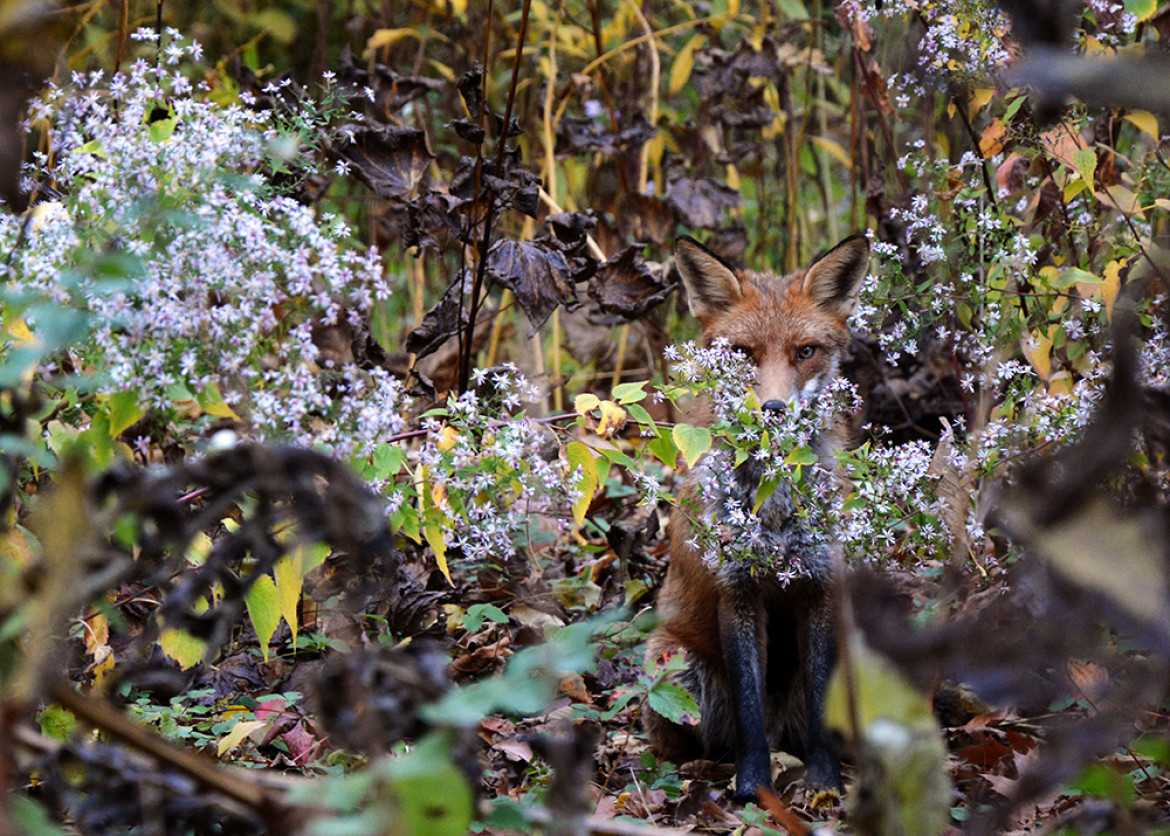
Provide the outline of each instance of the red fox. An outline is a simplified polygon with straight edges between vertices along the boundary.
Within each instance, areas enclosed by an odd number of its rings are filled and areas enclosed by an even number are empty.
[[[685,650],[688,666],[679,679],[696,698],[702,713],[698,726],[678,725],[649,710],[645,720],[651,746],[660,756],[679,763],[699,757],[734,757],[737,801],[754,800],[760,787],[771,789],[770,749],[780,747],[805,759],[807,782],[816,787],[841,789],[840,762],[823,728],[823,698],[835,658],[830,557],[797,519],[790,491],[778,489],[765,500],[758,512],[770,548],[799,557],[800,577],[787,581],[731,558],[714,567],[705,562],[692,536],[691,523],[682,508],[674,510],[669,525],[670,565],[658,602],[662,622],[648,640],[648,657],[654,660],[669,652]],[[868,269],[869,249],[865,236],[855,234],[815,261],[805,270],[785,277],[748,272],[739,274],[689,236],[676,240],[675,257],[704,346],[722,338],[756,365],[755,392],[763,410],[782,410],[796,400],[808,400],[834,379],[851,336],[846,321],[857,305],[859,289]],[[711,519],[719,519],[729,499],[751,505],[761,477],[760,465],[751,457],[734,471],[734,496],[722,495],[702,478],[700,468],[689,473],[683,489],[684,501]],[[845,440],[821,437],[818,453],[825,454]]]

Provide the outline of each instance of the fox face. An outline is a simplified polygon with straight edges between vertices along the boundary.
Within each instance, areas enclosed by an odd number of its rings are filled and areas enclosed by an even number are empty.
[[[755,384],[756,395],[764,409],[781,409],[794,402],[809,400],[837,376],[840,359],[851,338],[846,321],[857,307],[859,287],[868,270],[869,246],[864,235],[854,235],[814,261],[806,270],[786,276],[748,272],[738,274],[695,240],[684,236],[676,241],[676,261],[687,292],[690,310],[699,322],[705,345],[721,338],[750,359],[758,369]]]

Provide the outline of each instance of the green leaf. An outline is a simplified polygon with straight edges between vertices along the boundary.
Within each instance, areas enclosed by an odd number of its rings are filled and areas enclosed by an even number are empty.
[[[1098,763],[1087,765],[1076,780],[1070,785],[1070,789],[1095,797],[1122,803],[1127,807],[1131,806],[1136,799],[1136,792],[1132,782],[1127,776],[1108,766]]]
[[[489,800],[490,812],[485,816],[481,817],[480,822],[490,828],[494,833],[498,830],[524,832],[528,832],[530,828],[530,822],[524,807],[517,801],[507,796],[500,796]]]
[[[818,461],[818,456],[808,445],[795,448],[785,459],[785,464],[793,466],[808,466],[815,465]]]
[[[399,506],[399,510],[392,515],[391,520],[392,530],[399,530],[407,537],[416,543],[421,543],[421,525],[417,508],[413,505],[404,502]]]
[[[566,446],[566,458],[573,474],[580,468],[580,475],[576,484],[572,486],[579,495],[577,500],[571,505],[575,522],[579,526],[583,524],[585,515],[599,485],[599,476],[596,462],[592,449],[580,441],[573,441]]]
[[[648,701],[650,708],[663,717],[676,724],[697,725],[701,717],[700,708],[691,694],[680,684],[664,680],[654,685],[648,693]]]
[[[475,632],[479,630],[485,617],[492,622],[499,624],[506,624],[509,620],[508,616],[497,606],[485,603],[470,606],[463,618],[463,626],[470,632]]]
[[[132,391],[124,391],[111,394],[109,398],[109,432],[111,437],[117,437],[139,420],[145,413],[139,404],[137,394]]]
[[[91,154],[103,160],[108,159],[108,153],[103,147],[100,141],[95,139],[88,142],[78,147],[76,153],[82,154],[87,153]]]
[[[1059,280],[1052,283],[1053,289],[1066,290],[1077,284],[1098,285],[1103,284],[1103,278],[1097,276],[1087,271],[1077,267],[1069,267],[1061,272]]]
[[[62,743],[68,743],[77,727],[76,717],[69,711],[56,704],[49,704],[39,715],[38,720],[42,733],[47,737]]]
[[[644,399],[647,395],[644,388],[648,381],[642,381],[631,383],[623,383],[618,385],[613,388],[612,393],[613,398],[620,404],[625,406],[631,404],[636,403]]]
[[[1004,112],[1003,121],[1008,122],[1013,118],[1020,108],[1027,99],[1026,94],[1018,94],[1008,104]]]
[[[1124,0],[1124,5],[1126,12],[1134,15],[1139,23],[1143,22],[1151,18],[1157,10],[1158,4],[1157,0]]]
[[[165,628],[160,631],[159,644],[165,655],[177,662],[184,669],[190,668],[202,661],[207,648],[206,642],[193,636],[187,630],[172,628]]]
[[[43,806],[38,801],[13,793],[6,801],[6,811],[9,822],[14,828],[14,832],[26,836],[64,836],[66,831],[53,821]]]
[[[669,467],[674,468],[677,462],[679,451],[671,433],[667,433],[656,427],[655,431],[656,435],[646,446],[649,451],[661,462]]]
[[[152,122],[149,128],[149,136],[151,141],[155,143],[160,143],[165,141],[171,137],[178,123],[177,117],[171,117]]]
[[[627,405],[626,409],[630,416],[641,425],[648,426],[652,426],[654,423],[653,419],[645,408],[636,403]]]
[[[809,14],[805,5],[799,0],[780,0],[778,6],[782,13],[791,20],[795,21],[808,20]]]
[[[763,503],[773,494],[778,486],[780,481],[779,477],[774,477],[770,478],[763,478],[756,492],[756,498],[752,513],[758,512]]]
[[[671,437],[689,466],[693,468],[699,458],[711,448],[712,438],[710,430],[704,427],[696,427],[685,424],[678,424],[672,430]]]
[[[419,741],[409,753],[390,762],[387,766],[401,818],[400,827],[389,828],[386,832],[406,833],[412,836],[464,836],[471,824],[474,814],[474,797],[463,774],[457,766],[449,739],[443,733],[432,733]]]
[[[1097,158],[1095,150],[1087,148],[1078,150],[1073,154],[1073,163],[1074,167],[1086,184],[1091,192],[1095,195],[1094,176],[1097,163]]]
[[[863,785],[873,787],[877,802],[865,810],[872,818],[877,832],[901,833],[907,836],[935,836],[946,828],[950,814],[953,792],[947,769],[947,751],[930,703],[909,684],[886,658],[871,650],[858,636],[854,636],[847,655],[843,655],[853,670],[847,678],[839,665],[832,678],[826,701],[826,724],[859,735],[855,743]],[[849,799],[852,815],[859,810],[856,796]],[[852,729],[853,716],[860,728]],[[848,689],[853,688],[851,701]]]
[[[248,612],[259,641],[264,660],[267,661],[269,652],[268,646],[279,624],[281,615],[281,603],[274,579],[266,574],[256,579],[246,594],[245,601]]]
[[[407,459],[406,451],[395,445],[383,442],[376,446],[373,457],[373,478],[383,480],[391,478],[401,470]]]

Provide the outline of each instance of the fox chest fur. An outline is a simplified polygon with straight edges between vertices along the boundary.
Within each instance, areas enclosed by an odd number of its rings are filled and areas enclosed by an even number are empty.
[[[709,457],[688,474],[669,528],[671,566],[658,598],[661,623],[647,643],[650,659],[683,651],[689,666],[678,678],[698,700],[702,716],[696,726],[683,726],[648,711],[646,723],[652,747],[663,757],[679,762],[698,757],[732,757],[736,765],[736,798],[753,799],[759,787],[771,787],[770,750],[779,746],[805,759],[807,781],[821,787],[840,788],[840,762],[823,729],[823,697],[835,656],[831,598],[831,558],[824,540],[802,522],[789,489],[782,483],[750,516],[765,466],[751,457],[737,468],[718,455]],[[794,409],[815,397],[835,378],[850,336],[846,321],[857,304],[857,294],[868,265],[868,245],[862,236],[849,238],[800,273],[784,277],[756,273],[737,274],[695,241],[683,237],[676,244],[676,261],[706,345],[722,339],[755,366],[754,390],[763,410]],[[720,559],[696,541],[692,521],[696,517],[718,524],[751,518],[750,545],[761,560]],[[825,456],[843,441],[832,431],[817,439],[815,450]]]

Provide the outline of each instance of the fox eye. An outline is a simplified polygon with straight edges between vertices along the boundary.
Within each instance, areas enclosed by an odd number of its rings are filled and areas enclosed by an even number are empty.
[[[817,352],[817,346],[813,345],[805,345],[798,350],[796,354],[796,359],[802,361],[810,358]]]
[[[733,344],[730,349],[736,353],[741,355],[749,360],[754,360],[754,352],[750,347],[740,344]]]

